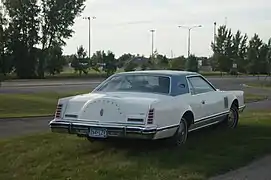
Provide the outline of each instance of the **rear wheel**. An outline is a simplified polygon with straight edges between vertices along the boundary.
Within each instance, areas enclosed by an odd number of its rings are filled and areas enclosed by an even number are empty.
[[[188,134],[188,124],[186,119],[184,118],[182,118],[180,122],[179,126],[176,132],[172,138],[170,140],[172,145],[179,147],[186,143],[187,138]]]

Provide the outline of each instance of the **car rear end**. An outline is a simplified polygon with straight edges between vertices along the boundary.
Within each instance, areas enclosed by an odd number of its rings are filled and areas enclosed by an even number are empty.
[[[49,123],[52,132],[60,133],[75,134],[82,137],[99,138],[112,138],[110,137],[124,138],[153,139],[157,131],[157,127],[154,123],[155,113],[155,109],[151,106],[158,99],[150,98],[136,98],[104,97],[100,97],[95,99],[90,100],[77,98],[76,100],[64,101],[59,101],[56,109],[55,118]]]

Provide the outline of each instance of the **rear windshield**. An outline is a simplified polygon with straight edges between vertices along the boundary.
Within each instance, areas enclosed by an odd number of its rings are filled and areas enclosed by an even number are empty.
[[[169,94],[170,88],[170,78],[165,76],[149,75],[117,75],[108,80],[108,81],[100,86],[97,90],[97,91],[106,92],[115,92],[119,91],[126,92],[145,92],[154,93],[165,94]]]

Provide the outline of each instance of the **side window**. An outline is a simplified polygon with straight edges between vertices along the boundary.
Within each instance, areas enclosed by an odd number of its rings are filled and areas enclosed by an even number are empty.
[[[194,92],[191,93],[195,94],[199,94],[208,92],[215,91],[211,85],[202,78],[200,77],[191,77],[189,78],[188,78],[192,86],[193,86]]]
[[[195,94],[193,86],[192,86],[189,78],[187,81],[188,84],[189,92],[191,92],[191,94]]]

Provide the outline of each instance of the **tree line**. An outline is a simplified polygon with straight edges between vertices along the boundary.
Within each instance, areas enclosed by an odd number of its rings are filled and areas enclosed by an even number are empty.
[[[249,40],[247,34],[242,34],[240,30],[237,31],[236,34],[233,34],[231,29],[230,29],[225,26],[221,26],[218,30],[217,35],[215,38],[215,42],[211,42],[211,46],[214,53],[211,58],[211,62],[213,69],[219,71],[236,73],[237,72],[256,75],[257,74],[266,74],[270,76],[271,70],[271,38],[266,42],[260,39],[259,35],[255,33]]]
[[[53,74],[61,72],[65,62],[63,55],[63,46],[66,44],[65,39],[70,38],[73,32],[72,27],[74,23],[74,19],[81,14],[85,7],[85,0],[34,0],[1,0],[0,5],[0,73],[6,75],[10,73],[15,73],[20,78],[43,78],[46,72]]]
[[[203,66],[211,66],[214,71],[219,71],[231,74],[243,73],[256,75],[257,74],[266,74],[270,75],[271,67],[271,38],[266,43],[256,34],[249,39],[247,34],[242,34],[239,29],[234,35],[231,29],[225,26],[220,26],[217,31],[217,35],[211,45],[213,51],[213,55],[209,57],[197,57],[193,54],[189,57],[180,56],[175,58],[169,58],[156,50],[154,54],[148,57],[138,54],[126,53],[117,58],[113,52],[101,50],[94,53],[90,59],[87,55],[87,52],[83,46],[79,46],[73,55],[63,55],[63,46],[66,45],[65,40],[71,37],[73,33],[72,27],[74,23],[74,19],[81,14],[85,7],[85,0],[16,0],[3,0],[0,6],[0,74],[7,75],[15,73],[18,78],[44,78],[46,74],[55,75],[63,72],[63,67],[70,65],[78,75],[88,74],[91,69],[100,72],[104,72],[108,76],[114,73],[120,68],[126,71],[133,71],[137,69],[162,69],[199,71],[199,60],[201,60]]]
[[[103,68],[106,72],[113,73],[118,68],[122,68],[126,71],[132,71],[136,69],[160,69],[185,70],[199,72],[199,60],[202,62],[201,66],[210,66],[214,72],[215,71],[225,72],[232,75],[238,75],[239,73],[256,75],[263,74],[271,76],[271,38],[266,42],[263,41],[256,32],[249,40],[247,34],[242,34],[240,30],[239,30],[234,34],[231,29],[224,25],[219,27],[213,42],[211,42],[211,47],[213,51],[213,55],[209,57],[197,57],[193,54],[186,58],[182,56],[175,58],[169,58],[155,51],[154,55],[147,58],[139,55],[124,54],[117,59],[114,59],[114,54],[109,51],[111,55],[111,59],[104,58],[104,51],[97,51],[93,56],[90,61],[95,70],[97,70],[97,63],[103,64],[111,64]],[[131,60],[137,58],[141,58],[145,61],[139,63]]]

